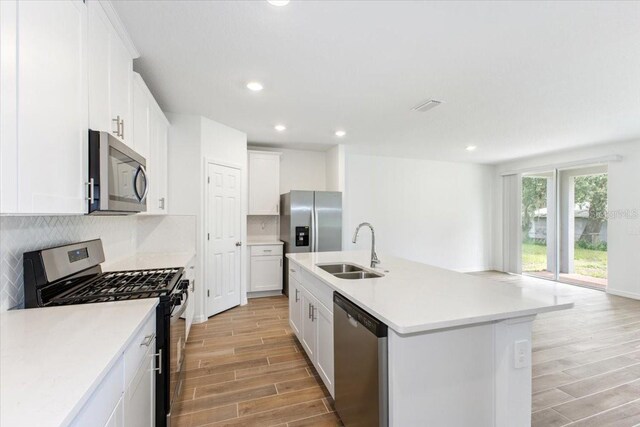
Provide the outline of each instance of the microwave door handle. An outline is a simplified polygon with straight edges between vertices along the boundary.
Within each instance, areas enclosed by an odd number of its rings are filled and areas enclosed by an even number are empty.
[[[141,165],[139,168],[143,174],[145,182],[145,189],[140,201],[144,200],[147,196],[149,191],[149,187],[148,176],[145,168]]]
[[[133,180],[133,187],[134,193],[138,201],[142,201],[142,198],[139,193],[137,187],[137,183],[138,177],[141,172],[140,166],[134,175]]]

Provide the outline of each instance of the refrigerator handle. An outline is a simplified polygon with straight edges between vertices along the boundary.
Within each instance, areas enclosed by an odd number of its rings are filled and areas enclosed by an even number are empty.
[[[315,226],[315,236],[314,240],[315,246],[315,252],[319,252],[319,219],[316,206],[314,204]]]
[[[315,252],[316,242],[316,215],[315,206],[313,206],[311,212],[311,225],[310,248],[311,248],[310,252]]]

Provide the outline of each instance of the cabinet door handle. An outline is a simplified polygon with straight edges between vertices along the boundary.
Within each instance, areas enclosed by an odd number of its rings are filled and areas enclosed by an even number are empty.
[[[279,204],[276,204],[276,213],[279,214]]]
[[[115,122],[116,126],[115,132],[116,136],[120,137],[120,116],[115,117],[117,118],[112,119],[112,122]]]
[[[163,197],[159,199],[159,208],[163,210],[165,209],[165,198]]]
[[[308,305],[308,318],[311,319],[312,317],[312,305],[310,302]]]
[[[87,198],[90,204],[93,204],[95,199],[94,188],[94,178],[90,178],[86,185],[88,185],[88,192],[89,194]]]
[[[124,138],[124,121],[122,118],[120,121],[120,136],[123,140]]]
[[[297,289],[295,289],[295,302],[299,302],[299,290]]]
[[[314,306],[312,306],[312,315],[311,319],[313,323],[316,319],[317,321],[317,308]]]
[[[283,265],[283,261],[281,257],[280,259],[280,267],[284,266]]]
[[[158,374],[162,374],[162,349],[160,349],[157,351],[159,352],[153,355],[158,357],[158,363],[157,368],[152,369],[155,371],[158,371]]]
[[[140,346],[144,346],[149,347],[149,346],[153,340],[155,335],[154,334],[150,334],[152,335],[145,336],[144,340],[140,343]]]

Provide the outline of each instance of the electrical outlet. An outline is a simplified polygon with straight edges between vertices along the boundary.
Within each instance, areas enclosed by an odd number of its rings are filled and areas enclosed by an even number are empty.
[[[530,342],[527,340],[519,340],[514,343],[514,366],[517,369],[530,367],[530,359],[531,355]]]

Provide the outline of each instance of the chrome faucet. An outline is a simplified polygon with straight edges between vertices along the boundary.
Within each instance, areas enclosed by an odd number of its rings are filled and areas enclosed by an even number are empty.
[[[372,239],[371,250],[371,265],[370,263],[371,268],[375,268],[376,265],[380,263],[380,262],[375,251],[375,234],[373,226],[367,222],[363,222],[357,226],[352,241],[355,244],[357,240],[358,234],[361,227],[366,226],[370,228],[371,232]]]

